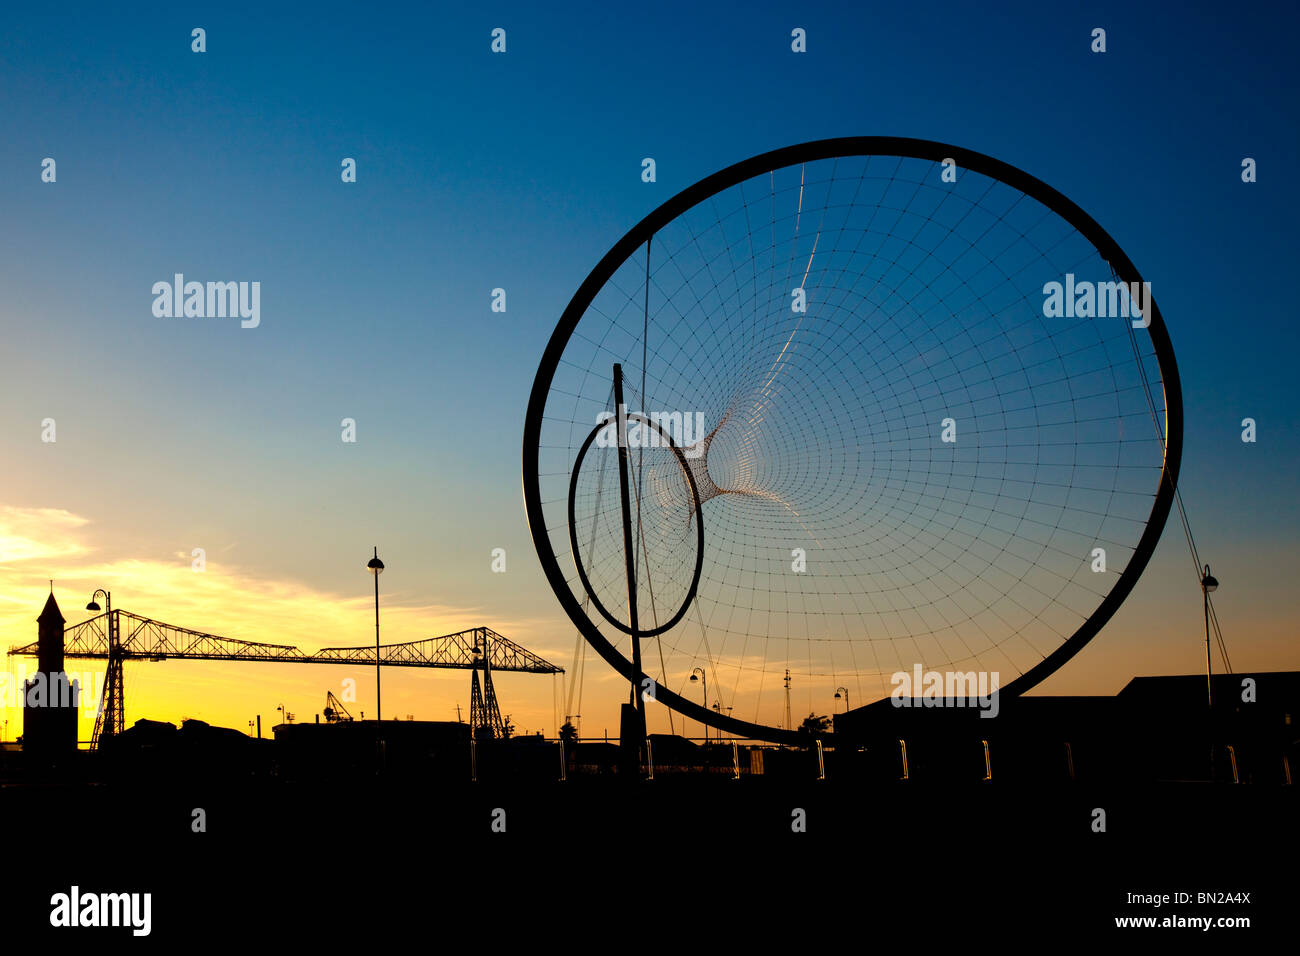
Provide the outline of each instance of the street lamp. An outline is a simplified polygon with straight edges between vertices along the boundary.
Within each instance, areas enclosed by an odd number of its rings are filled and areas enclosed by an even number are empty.
[[[842,695],[845,702],[846,713],[850,710],[849,699],[849,690],[845,687],[838,687],[834,695],[834,699],[841,699]]]
[[[1211,673],[1210,625],[1208,594],[1217,589],[1219,582],[1210,574],[1210,566],[1206,564],[1203,578],[1201,582],[1203,590],[1206,642],[1207,680],[1207,695],[1208,705],[1212,710],[1213,700]]]
[[[708,706],[707,697],[707,680],[706,673],[703,668],[697,667],[693,669],[689,679],[692,682],[701,681],[703,692],[703,701],[706,711]],[[708,741],[708,726],[705,722],[704,729],[704,738],[706,745]]]
[[[377,726],[382,717],[382,701],[380,675],[380,648],[379,625],[379,577],[385,567],[382,561],[377,557],[377,545],[374,549],[374,555],[367,565],[374,578],[375,596],[376,661],[377,717]]]
[[[95,599],[97,595],[103,594],[105,598],[105,603],[107,608],[106,621],[106,631],[109,641],[110,653],[113,645],[113,634],[111,610],[111,593],[103,589],[96,589],[92,594],[92,598],[86,606],[86,610],[98,612],[102,609]]]
[[[111,610],[111,593],[103,589],[96,589],[90,601],[86,606],[86,610],[97,612],[101,610],[101,606],[96,602],[95,597],[100,594],[104,595],[108,611],[106,618],[106,630],[111,654],[113,646],[113,634]]]

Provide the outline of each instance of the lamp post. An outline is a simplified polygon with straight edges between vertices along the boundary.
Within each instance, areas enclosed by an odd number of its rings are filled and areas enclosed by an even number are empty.
[[[708,706],[707,695],[707,680],[706,673],[703,668],[697,667],[693,669],[689,679],[691,683],[698,681],[702,682],[703,696],[703,702],[706,710]],[[708,742],[708,726],[705,722],[704,729],[704,738],[706,745]]]
[[[379,604],[379,577],[385,567],[382,561],[377,557],[377,545],[374,549],[374,555],[367,565],[374,578],[375,602],[376,659],[377,723],[382,720],[382,704],[380,666]]]
[[[1208,705],[1212,710],[1213,698],[1211,674],[1211,660],[1210,627],[1208,594],[1217,589],[1219,582],[1210,574],[1210,566],[1206,564],[1203,578],[1201,582],[1203,591],[1206,641],[1207,682],[1207,697]]]
[[[111,593],[103,589],[96,589],[93,593],[90,601],[86,606],[86,610],[98,612],[102,609],[95,599],[97,595],[103,594],[105,598],[105,603],[107,611],[106,621],[106,625],[108,632],[110,648],[112,647],[112,641],[113,633],[112,629],[111,604]]]
[[[92,597],[86,606],[86,610],[97,612],[102,609],[95,599],[99,594],[103,594],[105,598],[105,604],[107,608],[106,619],[106,631],[108,640],[110,659],[114,649],[114,633],[112,625],[111,604],[111,593],[103,589],[97,589],[92,593]]]
[[[849,690],[845,687],[842,686],[837,688],[833,698],[840,699],[842,695],[845,702],[846,713],[850,710],[849,699]]]

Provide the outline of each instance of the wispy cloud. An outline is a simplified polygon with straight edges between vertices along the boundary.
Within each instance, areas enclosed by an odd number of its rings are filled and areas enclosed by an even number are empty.
[[[90,521],[64,510],[0,507],[0,593],[0,628],[12,643],[34,635],[34,620],[53,576],[64,614],[71,623],[85,615],[83,597],[99,586],[113,590],[117,607],[183,627],[248,640],[301,644],[306,650],[337,643],[366,643],[373,639],[373,599],[367,593],[339,595],[291,577],[272,578],[248,573],[238,565],[208,558],[203,571],[194,571],[189,553],[176,552],[165,559],[107,554],[89,541]],[[391,596],[380,604],[386,643],[418,639],[479,625],[480,608],[432,603],[415,603]]]
[[[62,509],[0,506],[0,568],[37,560],[64,559],[85,554],[89,549],[83,542],[80,530],[88,523],[87,519]]]

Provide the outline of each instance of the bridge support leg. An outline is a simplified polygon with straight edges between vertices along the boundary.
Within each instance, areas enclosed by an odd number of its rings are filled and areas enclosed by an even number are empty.
[[[110,610],[107,615],[108,641],[108,661],[104,693],[97,715],[91,745],[91,750],[98,750],[106,740],[124,731],[124,696],[123,659],[119,638],[117,616]]]

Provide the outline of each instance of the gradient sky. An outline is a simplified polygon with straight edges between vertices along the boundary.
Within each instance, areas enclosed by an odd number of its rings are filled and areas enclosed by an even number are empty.
[[[1153,285],[1179,358],[1187,420],[1181,487],[1202,554],[1223,584],[1216,601],[1236,670],[1297,669],[1297,445],[1294,311],[1297,124],[1294,4],[1229,13],[1206,3],[1133,11],[1128,4],[891,5],[761,4],[739,8],[663,3],[614,11],[577,6],[495,5],[489,12],[320,4],[292,12],[263,5],[6,8],[0,20],[0,627],[5,646],[31,641],[50,578],[72,623],[95,586],[113,589],[115,606],[197,630],[313,648],[370,641],[370,546],[384,557],[385,641],[408,640],[485,624],[569,669],[575,638],[538,569],[520,502],[519,449],[524,407],[542,349],[566,303],[602,254],[648,211],[706,174],[761,151],[825,136],[908,135],[959,144],[1010,162],[1060,189],[1106,227]],[[1200,597],[1183,537],[1171,519],[1151,566],[1110,626],[1039,691],[1112,694],[1136,675],[1202,670]],[[242,729],[256,713],[272,724],[280,703],[306,720],[349,675],[369,716],[372,671],[262,665],[128,664],[127,719],[197,717]],[[261,281],[261,327],[245,331],[236,319],[156,319],[150,287],[179,271],[192,279]],[[393,714],[446,720],[469,701],[464,672],[393,671],[384,688]],[[521,729],[555,732],[551,677],[502,675],[501,704]],[[584,732],[614,729],[623,683],[595,659],[585,682]],[[357,158],[358,182],[340,183],[341,158]],[[490,53],[490,30],[507,29],[508,53]],[[1090,31],[1107,29],[1108,53],[1090,53]],[[190,29],[207,29],[207,53],[190,52]],[[790,52],[792,28],[807,29],[808,53]],[[1240,181],[1242,158],[1258,160],[1258,183]],[[358,443],[339,441],[342,418],[357,420]],[[489,311],[492,288],[507,289],[508,312]],[[56,158],[58,183],[41,183],[40,161]],[[508,573],[490,573],[494,547],[507,549]],[[1245,416],[1258,420],[1258,443],[1239,440]],[[644,156],[657,159],[658,182],[640,182]],[[795,712],[833,708],[795,693]],[[40,442],[44,418],[57,420],[57,443]],[[195,547],[207,549],[206,573],[189,569]]]

